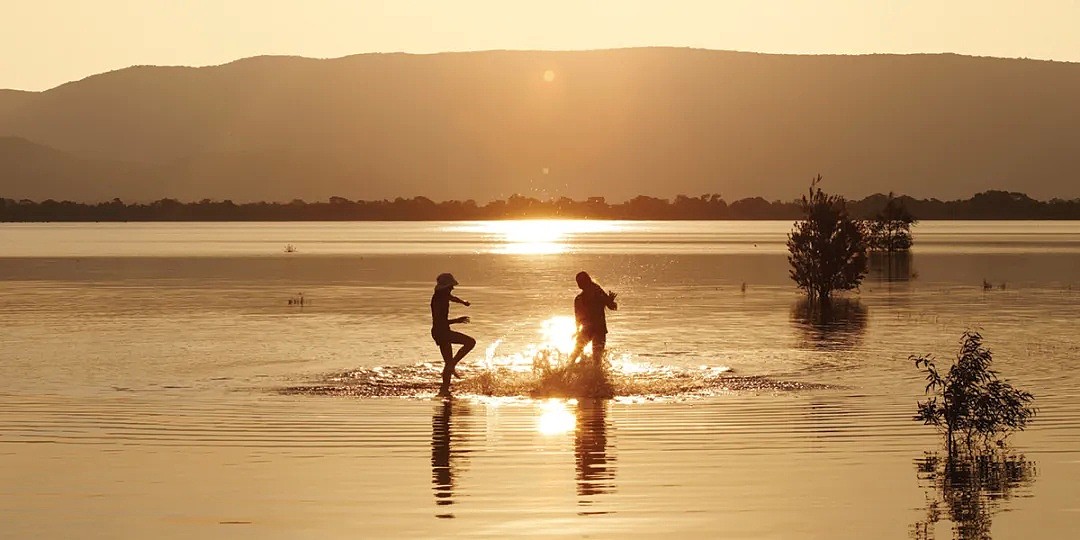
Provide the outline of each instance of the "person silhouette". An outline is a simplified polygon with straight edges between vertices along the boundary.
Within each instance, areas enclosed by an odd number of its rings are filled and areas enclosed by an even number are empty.
[[[569,358],[569,363],[575,363],[583,352],[584,348],[588,343],[592,342],[592,358],[594,365],[600,366],[602,361],[606,345],[606,336],[608,332],[606,321],[606,309],[617,310],[616,293],[609,291],[605,292],[601,286],[595,282],[587,272],[581,271],[576,276],[577,283],[582,292],[577,295],[574,302],[575,319],[578,331],[576,345]]]
[[[437,276],[435,289],[431,299],[431,309],[432,321],[431,336],[439,347],[443,358],[444,364],[439,396],[448,396],[450,392],[450,384],[451,376],[459,376],[456,371],[456,366],[475,346],[476,340],[469,336],[451,329],[452,324],[462,324],[470,322],[470,318],[466,316],[449,319],[449,302],[459,303],[467,307],[471,304],[453,295],[452,290],[459,284],[452,274],[444,273]],[[463,346],[454,355],[452,344],[459,344]]]

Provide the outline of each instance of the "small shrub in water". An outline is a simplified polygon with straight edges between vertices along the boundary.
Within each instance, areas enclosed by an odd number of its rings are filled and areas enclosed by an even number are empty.
[[[801,206],[806,218],[795,223],[794,228],[788,237],[790,275],[794,282],[812,298],[826,303],[833,291],[856,289],[867,271],[866,245],[860,225],[848,215],[845,200],[839,196],[825,194],[818,186],[821,180],[820,175],[812,181],[809,194],[801,198]]]
[[[888,253],[909,251],[913,243],[911,228],[917,221],[904,204],[902,200],[897,198],[890,191],[885,207],[874,218],[863,223],[868,249]]]
[[[996,371],[991,369],[992,359],[991,351],[983,346],[982,336],[976,332],[968,331],[963,334],[957,359],[944,377],[938,370],[931,355],[910,357],[918,368],[926,372],[927,385],[924,391],[930,398],[918,403],[918,410],[914,419],[937,427],[945,432],[949,452],[956,450],[956,443],[963,442],[969,449],[977,440],[986,443],[993,441],[1000,442],[1013,431],[1023,430],[1037,411],[1030,405],[1035,398],[1030,393],[1019,390],[999,378]]]

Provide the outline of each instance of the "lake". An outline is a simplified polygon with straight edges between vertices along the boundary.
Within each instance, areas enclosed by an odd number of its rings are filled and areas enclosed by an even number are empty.
[[[1080,222],[924,222],[917,225],[912,256],[874,261],[860,290],[842,296],[828,315],[809,308],[788,278],[785,241],[791,222],[694,222],[508,221],[487,222],[0,224],[0,538],[285,538],[474,537],[979,538],[1066,538],[1080,526],[1080,378],[1073,365],[1080,356]],[[948,366],[964,329],[981,331],[1003,377],[1035,394],[1039,413],[1029,429],[1010,438],[1008,449],[974,471],[948,466],[938,433],[911,420],[926,381],[908,356],[931,353]],[[609,315],[609,358],[619,395],[613,400],[535,398],[537,356],[565,354],[571,341],[575,273],[581,269],[619,294],[619,310]],[[478,348],[463,362],[455,400],[433,399],[441,360],[429,335],[431,287],[440,272],[453,272],[470,307],[452,306],[450,316],[469,315],[473,322],[459,329],[477,338]]]

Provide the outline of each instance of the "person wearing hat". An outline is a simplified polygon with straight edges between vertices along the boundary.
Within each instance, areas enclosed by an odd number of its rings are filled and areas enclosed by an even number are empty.
[[[576,276],[576,281],[582,292],[576,296],[574,303],[575,318],[578,330],[576,345],[569,358],[569,363],[574,363],[582,355],[584,347],[591,342],[592,346],[592,358],[594,365],[600,366],[606,345],[606,336],[608,332],[606,321],[606,309],[617,310],[616,293],[604,290],[600,285],[595,282],[587,272],[581,271]]]
[[[466,316],[449,319],[449,305],[451,301],[468,307],[470,303],[452,295],[453,288],[459,284],[451,273],[444,273],[437,276],[436,285],[431,300],[432,327],[431,332],[432,337],[440,349],[444,362],[440,395],[445,396],[449,394],[451,376],[458,376],[455,369],[457,364],[473,349],[476,343],[475,339],[469,336],[451,329],[451,325],[468,323],[470,319]],[[454,354],[452,344],[461,344],[461,348]]]

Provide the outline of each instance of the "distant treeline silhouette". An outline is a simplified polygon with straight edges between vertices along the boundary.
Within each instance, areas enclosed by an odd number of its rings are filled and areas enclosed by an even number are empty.
[[[718,194],[707,194],[699,197],[678,196],[672,200],[642,196],[618,203],[608,203],[601,196],[579,201],[566,198],[543,200],[517,195],[483,204],[471,200],[435,202],[425,197],[399,198],[392,200],[354,201],[335,196],[324,202],[293,201],[288,203],[266,202],[242,203],[208,200],[186,203],[173,199],[163,199],[150,203],[126,203],[119,199],[94,204],[49,200],[39,202],[0,198],[0,221],[12,222],[87,221],[394,221],[571,218],[641,220],[795,220],[803,216],[797,201],[768,201],[760,197],[743,199],[728,203]],[[986,191],[966,200],[915,199],[907,196],[897,197],[918,220],[970,220],[991,219],[1080,220],[1080,199],[1039,201],[1018,192]],[[881,212],[888,200],[888,195],[876,194],[857,201],[848,201],[848,210],[856,219],[868,219]]]

